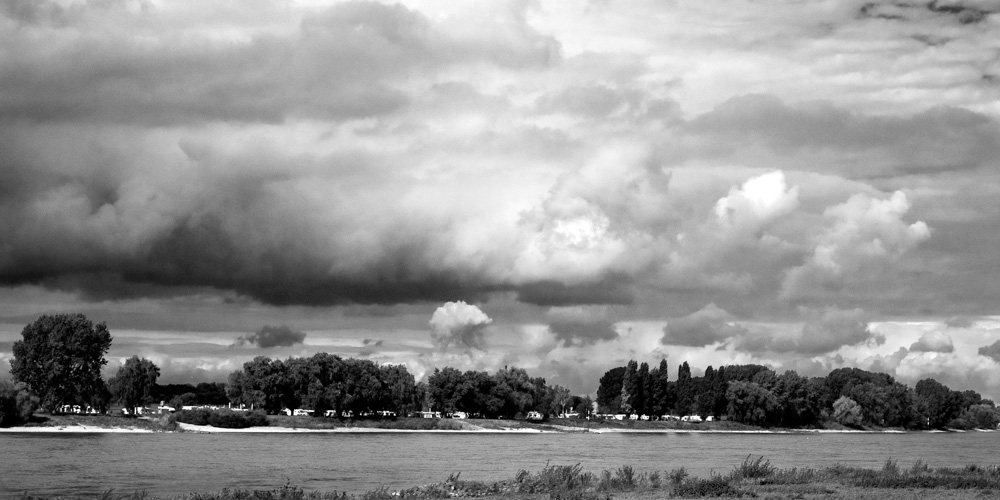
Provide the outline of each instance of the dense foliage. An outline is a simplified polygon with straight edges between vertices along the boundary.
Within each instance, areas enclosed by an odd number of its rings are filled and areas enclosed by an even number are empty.
[[[345,358],[326,353],[319,353],[309,358],[289,358],[283,361],[260,356],[244,364],[242,369],[231,373],[226,390],[231,402],[275,413],[284,408],[311,408],[316,416],[323,416],[328,409],[340,415],[349,414],[359,416],[388,411],[405,413],[419,409],[420,402],[413,376],[402,365],[379,365],[369,360]]]
[[[100,372],[107,361],[104,357],[111,345],[112,337],[104,323],[94,324],[82,314],[43,315],[22,330],[22,339],[14,343],[11,373],[15,381],[25,383],[30,392],[39,398],[41,407],[51,412],[66,404],[90,405],[100,408],[106,408],[108,401],[108,392]]]
[[[955,391],[932,379],[920,380],[913,389],[896,381],[890,375],[853,368],[835,369],[825,377],[805,378],[790,370],[780,375],[762,365],[738,365],[706,368],[703,377],[692,377],[690,368],[686,362],[679,366],[677,381],[667,381],[665,360],[646,376],[642,364],[637,370],[635,361],[610,370],[601,378],[597,401],[602,412],[650,415],[656,417],[670,414],[679,416],[692,415],[722,417],[742,423],[762,426],[809,427],[832,421],[848,426],[900,427],[910,429],[951,427],[956,428],[996,428],[1000,418],[1000,413],[993,403],[974,391]]]
[[[154,389],[152,397],[154,401],[161,401],[176,409],[189,405],[202,405],[225,406],[231,402],[226,394],[226,384],[219,382],[203,382],[196,385],[188,384],[157,384]]]
[[[175,413],[170,417],[175,421],[188,424],[238,429],[260,426],[268,426],[267,416],[262,411],[234,411],[227,409],[213,410],[197,409],[195,410],[182,410]]]
[[[525,416],[529,411],[538,411],[545,417],[570,410],[574,401],[578,406],[581,401],[573,399],[568,389],[558,386],[547,386],[543,377],[530,377],[524,369],[506,367],[491,375],[486,372],[472,371],[462,372],[454,368],[436,369],[426,383],[430,410],[448,413],[458,411],[485,418],[516,418]]]
[[[32,414],[38,407],[38,399],[29,392],[23,382],[15,385],[5,381],[0,381],[0,427],[10,427],[22,424],[28,421]]]
[[[108,385],[114,400],[118,402],[127,408],[134,408],[142,406],[152,401],[152,396],[156,387],[156,381],[160,373],[159,368],[148,359],[131,356],[119,369],[116,375],[109,380]]]

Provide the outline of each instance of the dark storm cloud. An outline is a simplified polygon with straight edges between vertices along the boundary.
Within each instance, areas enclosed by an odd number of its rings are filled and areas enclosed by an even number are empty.
[[[0,117],[48,121],[96,121],[153,125],[186,124],[216,120],[278,122],[290,116],[339,119],[383,115],[407,104],[406,94],[394,87],[418,69],[424,71],[462,62],[483,61],[507,67],[547,66],[559,56],[557,42],[525,28],[506,44],[493,44],[487,39],[458,39],[441,32],[422,14],[401,6],[362,1],[339,3],[309,17],[291,34],[253,36],[249,41],[237,42],[206,39],[159,40],[155,49],[116,29],[97,37],[81,37],[73,43],[50,47],[43,51],[26,44],[19,56],[6,62]],[[9,19],[24,23],[55,17],[84,28],[101,15],[124,15],[121,8],[77,8],[73,16],[66,16],[57,4],[32,6],[19,2],[3,10]],[[150,29],[140,23],[137,29]]]
[[[868,342],[873,342],[880,345],[885,342],[885,338],[871,331],[868,325],[868,314],[861,309],[845,310],[828,308],[822,311],[812,310],[803,311],[807,317],[807,321],[795,335],[784,335],[765,330],[750,332],[736,339],[735,344],[737,350],[754,354],[771,353],[787,354],[792,353],[809,356],[816,356],[833,352],[843,347],[856,345]]]
[[[708,142],[720,152],[741,150],[752,145],[763,145],[779,155],[841,151],[864,160],[827,165],[820,160],[814,168],[842,170],[858,178],[919,173],[945,172],[978,168],[984,165],[995,165],[1000,153],[1000,124],[991,116],[955,107],[937,107],[909,116],[875,116],[858,113],[829,102],[787,104],[773,95],[747,95],[734,97],[713,110],[690,121],[689,131],[706,135]]]
[[[978,349],[978,353],[979,355],[988,357],[1000,363],[1000,340],[987,346],[983,346]]]
[[[601,341],[609,341],[617,339],[619,336],[615,328],[615,323],[611,320],[599,318],[574,317],[568,315],[563,318],[553,320],[549,325],[549,329],[562,344],[567,347],[575,345],[581,346],[594,344]]]
[[[238,337],[233,344],[235,346],[254,345],[262,349],[277,347],[289,347],[296,344],[302,344],[306,336],[304,332],[297,331],[292,329],[287,325],[275,326],[266,325],[254,334]]]
[[[974,319],[969,317],[963,316],[953,316],[945,319],[945,325],[949,327],[956,328],[967,328],[971,327],[974,323]]]
[[[664,334],[661,340],[662,344],[680,346],[701,347],[746,334],[746,328],[732,323],[733,317],[729,313],[713,304],[709,304],[702,309],[684,317],[668,320],[667,324],[663,329]]]
[[[383,345],[384,341],[382,340],[376,340],[365,338],[362,342],[362,346],[358,354],[363,357],[369,357],[373,355],[379,351]]]
[[[553,280],[535,281],[516,287],[519,301],[527,303],[544,306],[555,306],[575,304],[631,304],[635,301],[634,290],[631,286],[632,278],[620,275],[610,275],[595,283],[567,284]]]

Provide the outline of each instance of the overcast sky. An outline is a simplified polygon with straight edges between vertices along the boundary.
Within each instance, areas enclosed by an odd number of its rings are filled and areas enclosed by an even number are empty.
[[[435,367],[487,370],[516,365],[580,393],[593,393],[604,370],[636,360],[691,365],[697,375],[708,365],[759,363],[816,376],[846,365],[883,371],[910,385],[925,377],[1000,399],[1000,6],[992,0],[788,0],[512,1],[79,0],[0,1],[0,377],[6,377],[12,345],[25,325],[44,313],[83,312],[113,331],[109,371],[133,353],[154,360],[167,383],[221,380],[252,356],[304,356],[321,351],[407,365],[419,378]]]

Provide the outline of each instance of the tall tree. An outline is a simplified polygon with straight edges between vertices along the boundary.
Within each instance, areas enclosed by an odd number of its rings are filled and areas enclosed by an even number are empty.
[[[22,339],[13,344],[14,358],[11,362],[11,374],[16,381],[25,383],[30,392],[38,396],[42,408],[52,412],[64,404],[92,404],[102,397],[106,387],[100,373],[101,369],[108,361],[104,357],[111,345],[112,337],[104,323],[94,324],[82,314],[43,315],[22,330]]]
[[[962,394],[947,387],[934,379],[929,378],[918,381],[915,387],[915,394],[919,405],[925,416],[925,423],[932,428],[939,428],[944,426],[963,411],[964,398]]]
[[[656,369],[652,370],[650,375],[652,387],[650,396],[651,402],[651,413],[657,416],[661,416],[672,410],[673,404],[669,395],[669,367],[666,359],[661,359],[659,365]]]
[[[677,414],[683,416],[691,414],[692,409],[694,402],[694,389],[691,377],[690,367],[686,361],[679,366],[677,380],[675,384],[676,388],[676,395],[675,410]]]
[[[730,383],[727,392],[729,418],[738,422],[754,425],[766,426],[775,423],[779,409],[779,404],[772,392],[756,383],[735,381]]]
[[[636,411],[641,415],[648,415],[652,413],[651,406],[652,380],[648,363],[644,362],[639,367],[637,374]]]
[[[132,356],[121,366],[116,374],[108,383],[113,398],[133,413],[136,408],[150,402],[156,387],[156,381],[160,373],[159,368],[150,360],[136,356]]]
[[[616,367],[606,372],[600,379],[596,398],[600,412],[609,413],[618,413],[621,409],[621,396],[623,380],[626,367]]]
[[[638,378],[638,363],[634,360],[630,360],[626,366],[626,369],[623,377],[621,395],[621,409],[627,414],[631,414],[636,412],[636,408],[639,385]]]

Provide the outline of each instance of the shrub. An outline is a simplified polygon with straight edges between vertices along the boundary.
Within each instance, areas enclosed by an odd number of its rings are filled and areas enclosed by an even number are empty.
[[[775,471],[775,467],[771,465],[769,461],[765,461],[764,457],[760,456],[757,460],[751,460],[751,455],[748,455],[740,466],[736,467],[732,475],[738,479],[756,479],[765,478],[772,475]]]
[[[213,410],[199,409],[197,410],[184,410],[174,413],[172,418],[177,422],[186,423],[196,425],[205,425],[223,428],[232,428],[239,429],[257,426],[267,426],[268,422],[265,414],[259,411],[247,412],[237,412],[226,409],[220,410]]]
[[[886,460],[881,471],[883,475],[890,476],[899,476],[899,469],[896,461],[894,461],[891,457]]]
[[[616,471],[616,481],[620,488],[631,489],[635,487],[635,469],[629,465],[624,465]]]
[[[734,487],[731,483],[729,478],[719,475],[712,475],[709,479],[695,478],[686,480],[674,487],[674,495],[684,497],[731,497],[756,496],[751,492],[742,490]]]
[[[689,474],[683,466],[676,469],[671,470],[668,474],[668,476],[670,483],[676,486],[682,483],[689,475]]]
[[[929,467],[921,460],[923,459],[918,459],[913,465],[909,471],[909,474],[914,475],[918,475],[929,472]]]
[[[39,405],[39,399],[31,394],[24,385],[20,383],[15,386],[6,381],[0,381],[0,427],[10,427],[26,423]]]

